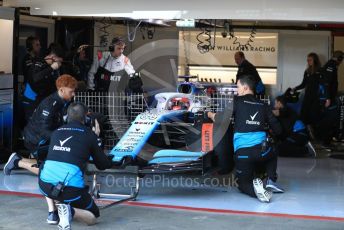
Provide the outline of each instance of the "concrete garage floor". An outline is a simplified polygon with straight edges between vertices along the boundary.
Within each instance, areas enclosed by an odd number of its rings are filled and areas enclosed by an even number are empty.
[[[201,212],[174,210],[155,208],[149,208],[124,205],[121,205],[102,210],[98,225],[88,227],[78,222],[73,222],[72,229],[90,229],[147,230],[158,230],[165,229],[169,230],[182,229],[250,229],[254,230],[261,229],[271,230],[286,229],[313,229],[340,230],[344,229],[344,222],[328,221],[308,220],[289,218],[267,217],[262,217],[242,215],[220,214]],[[9,195],[0,195],[0,229],[57,229],[56,226],[48,225],[44,222],[46,217],[46,207],[44,199],[40,198],[32,198]]]
[[[320,153],[317,158],[280,158],[278,168],[279,182],[287,191],[283,194],[275,194],[270,204],[264,204],[255,199],[242,194],[234,187],[222,186],[223,185],[211,186],[204,184],[196,184],[174,187],[164,185],[161,181],[154,184],[147,183],[152,177],[145,177],[137,201],[107,208],[101,211],[100,223],[92,227],[87,227],[82,224],[74,222],[72,229],[226,229],[344,229],[344,161],[328,158],[326,153]],[[16,170],[9,176],[4,176],[0,171],[0,229],[56,229],[56,226],[50,226],[45,223],[47,212],[45,201],[40,194],[37,185],[37,177],[30,174],[23,170]],[[102,186],[103,192],[121,192],[128,191],[127,182],[129,177],[122,175],[115,181],[117,186]],[[105,185],[106,177],[98,177]],[[188,175],[189,178],[198,179],[194,175]],[[171,180],[172,176],[166,178]],[[220,181],[221,177],[216,177]]]

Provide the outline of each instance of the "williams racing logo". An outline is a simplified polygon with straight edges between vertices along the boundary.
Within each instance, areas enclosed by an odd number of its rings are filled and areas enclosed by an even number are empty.
[[[258,113],[258,110],[254,115],[250,115],[251,120],[246,120],[246,124],[253,125],[260,125],[260,122],[259,121],[255,121],[255,119]]]
[[[64,147],[63,145],[74,136],[71,136],[62,141],[60,139],[59,143],[60,141],[60,146],[54,145],[53,150],[59,151],[70,152],[71,150],[71,148],[69,147]]]

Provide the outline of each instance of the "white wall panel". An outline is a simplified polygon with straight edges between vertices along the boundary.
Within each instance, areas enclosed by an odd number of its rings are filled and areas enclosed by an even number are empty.
[[[6,73],[12,73],[12,60],[13,40],[13,21],[11,20],[6,20],[0,19],[0,49],[1,53],[0,58],[0,71],[2,71]]]
[[[307,65],[306,60],[308,53],[313,52],[317,53],[319,56],[322,64],[325,64],[329,57],[330,48],[330,32],[301,31],[280,31],[279,36],[279,49],[278,72],[278,86],[277,90],[283,92],[289,87],[294,87],[301,83],[303,76],[304,71]]]

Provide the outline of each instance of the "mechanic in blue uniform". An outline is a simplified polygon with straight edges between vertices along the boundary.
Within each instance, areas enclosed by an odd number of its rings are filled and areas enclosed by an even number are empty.
[[[40,41],[38,37],[30,36],[26,38],[26,48],[27,52],[23,58],[22,67],[24,78],[24,84],[28,83],[27,82],[27,77],[29,69],[31,68],[34,63],[35,63],[36,59],[40,57],[41,46]]]
[[[288,107],[286,100],[284,96],[279,96],[275,98],[275,101],[273,113],[281,124],[283,132],[283,134],[279,136],[279,142],[277,146],[279,156],[293,156],[298,157],[307,156],[316,157],[316,152],[309,139],[306,128],[303,122],[299,118],[296,112],[292,109]]]
[[[41,46],[40,41],[38,37],[30,36],[26,39],[26,48],[27,52],[24,57],[22,63],[22,73],[24,77],[24,85],[23,98],[21,98],[23,109],[23,113],[26,115],[21,119],[23,119],[20,128],[24,128],[29,118],[32,114],[34,108],[31,106],[33,103],[32,97],[34,97],[34,95],[30,95],[30,94],[34,94],[28,83],[28,78],[32,77],[31,70],[36,61],[40,61],[42,59],[40,56]]]
[[[35,109],[39,104],[42,100],[51,94],[56,91],[55,83],[56,79],[61,75],[59,70],[62,64],[64,52],[61,46],[57,44],[53,43],[48,47],[48,55],[43,58],[37,57],[33,61],[30,65],[26,67],[25,72],[25,78],[26,82],[23,100],[25,115],[26,122],[28,122],[33,113]]]
[[[324,74],[328,81],[329,85],[329,92],[330,96],[331,104],[335,104],[336,98],[338,91],[338,69],[339,65],[343,62],[344,54],[341,50],[337,50],[333,53],[332,57],[323,67]]]
[[[68,103],[73,99],[77,85],[76,79],[69,75],[61,75],[56,81],[57,92],[53,93],[42,101],[34,112],[29,122],[25,128],[23,133],[24,139],[24,146],[32,153],[39,148],[47,148],[52,132],[63,124],[64,122],[63,116],[66,110]],[[38,173],[38,168],[34,165],[38,162],[33,159],[27,159],[14,152],[11,155],[3,170],[5,175],[10,175],[13,169],[24,168],[37,175]]]
[[[274,150],[272,145],[269,143],[266,130],[267,126],[272,130],[274,135],[280,135],[282,131],[281,125],[274,116],[269,106],[255,97],[254,92],[256,85],[255,77],[251,75],[242,75],[237,83],[238,89],[238,96],[234,98],[233,112],[234,116],[234,155],[239,188],[240,191],[258,199],[263,202],[269,202],[272,196],[272,192],[283,192],[283,190],[276,185],[277,176],[276,172],[277,168],[277,154]],[[255,171],[263,166],[268,176],[267,185],[265,189],[261,178],[255,178]],[[208,111],[208,117],[215,121],[216,114]]]
[[[56,81],[57,92],[53,93],[42,101],[34,112],[29,122],[24,130],[24,146],[32,153],[39,149],[39,151],[46,155],[48,145],[52,132],[64,123],[63,116],[67,104],[73,99],[77,85],[76,79],[69,75],[61,75]],[[10,175],[13,169],[23,168],[37,175],[39,172],[36,159],[28,159],[21,156],[15,152],[11,154],[11,155],[8,161],[5,165],[3,171],[5,175]],[[54,207],[53,200],[47,199],[49,210],[53,211]],[[50,223],[56,223],[52,215],[48,215],[47,222]],[[40,159],[39,155],[35,156]]]
[[[100,131],[98,122],[95,120],[95,126],[93,130],[85,125],[86,119],[86,115],[88,111],[85,105],[79,102],[68,105],[67,116],[68,123],[55,130],[51,137],[48,155],[46,160],[41,168],[39,179],[39,186],[42,193],[47,197],[60,202],[57,206],[59,219],[59,229],[70,229],[71,225],[70,220],[74,217],[84,222],[89,225],[95,224],[97,216],[99,218],[99,209],[92,198],[88,191],[88,186],[85,186],[84,179],[84,173],[86,166],[91,156],[97,168],[103,170],[111,167],[112,163],[111,159],[107,157],[101,148],[100,140],[98,137]]]
[[[339,129],[340,125],[340,119],[339,102],[337,97],[338,95],[338,67],[342,62],[344,57],[344,53],[340,50],[336,50],[333,54],[331,59],[324,65],[322,69],[322,73],[325,77],[328,83],[328,87],[329,97],[331,104],[325,108],[322,114],[321,119],[317,128],[318,129],[324,143],[322,144],[326,147],[330,147],[326,149],[332,151],[333,146],[331,145],[331,141],[333,136],[341,138],[342,134],[341,134]]]

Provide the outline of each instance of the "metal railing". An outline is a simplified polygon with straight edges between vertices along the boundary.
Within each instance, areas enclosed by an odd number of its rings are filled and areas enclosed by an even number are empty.
[[[75,97],[75,101],[79,101],[85,104],[89,109],[93,113],[103,114],[102,124],[101,124],[104,134],[104,146],[106,150],[110,150],[118,141],[124,134],[131,124],[131,123],[138,115],[146,110],[147,106],[146,100],[142,94],[134,94],[130,95],[119,93],[107,92],[109,93],[99,92],[78,92]]]

